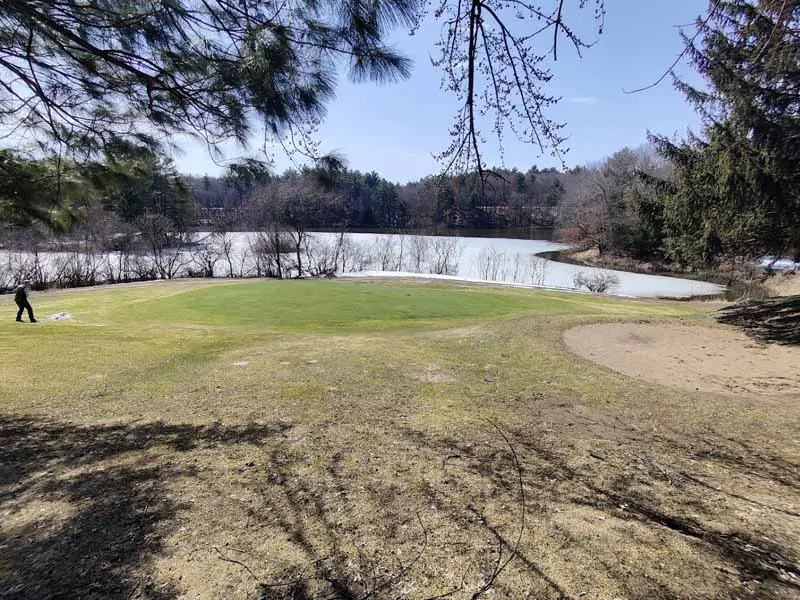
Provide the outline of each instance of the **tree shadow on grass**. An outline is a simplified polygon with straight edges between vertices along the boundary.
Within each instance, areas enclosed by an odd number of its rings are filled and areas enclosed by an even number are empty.
[[[351,474],[343,464],[342,453],[329,448],[330,460],[314,478],[292,476],[292,472],[304,459],[278,448],[269,456],[269,463],[280,464],[286,469],[285,473],[276,473],[267,481],[268,491],[263,493],[264,505],[249,510],[252,519],[263,519],[265,512],[269,514],[278,530],[304,558],[303,565],[292,565],[277,579],[263,580],[244,562],[237,562],[253,579],[259,588],[261,600],[311,600],[322,598],[333,600],[379,600],[398,597],[397,589],[417,561],[413,559],[403,563],[392,553],[401,546],[420,559],[424,553],[426,533],[423,528],[399,539],[397,535],[402,517],[392,510],[391,485],[366,483],[356,492]],[[386,546],[372,552],[361,547],[366,537],[363,530],[376,521],[388,527],[384,531]],[[351,494],[359,493],[368,499],[373,514],[352,518],[359,514],[358,503],[352,500]]]
[[[270,464],[281,464],[287,471],[253,483],[261,488],[263,504],[251,508],[249,516],[256,521],[269,514],[273,526],[272,537],[286,539],[304,558],[278,575],[264,578],[257,558],[249,554],[241,555],[239,565],[260,589],[262,599],[279,600],[383,600],[409,598],[420,600],[484,598],[496,593],[498,597],[536,597],[567,600],[573,598],[560,583],[523,551],[514,548],[520,529],[520,505],[516,505],[519,482],[515,462],[502,438],[483,450],[467,443],[436,439],[410,430],[402,430],[401,434],[419,453],[416,458],[444,472],[445,486],[414,477],[410,480],[370,477],[368,467],[358,476],[336,448],[325,448],[325,440],[315,440],[315,450],[331,459],[314,477],[298,477],[293,470],[305,460],[280,449],[269,457]],[[481,507],[496,497],[509,497],[512,523],[494,523]],[[505,585],[497,568],[513,555],[524,574],[526,588]],[[462,465],[450,465],[449,458],[468,463],[485,485],[471,478],[463,495],[449,485],[460,488],[466,483],[458,478]],[[376,455],[365,451],[361,463],[384,463],[387,457],[376,448]],[[532,503],[525,506],[529,515],[540,512]]]
[[[5,515],[0,535],[0,597],[15,599],[66,599],[147,598],[158,600],[177,598],[178,590],[168,584],[159,584],[149,572],[152,560],[162,547],[164,537],[174,526],[175,514],[185,506],[166,494],[165,484],[172,477],[193,474],[171,463],[150,459],[142,453],[157,446],[171,452],[239,444],[259,444],[284,432],[289,425],[205,426],[152,423],[146,424],[85,426],[48,422],[32,418],[0,417],[0,446],[3,452],[0,467],[0,509]]]
[[[723,597],[789,598],[800,593],[800,547],[776,542],[759,530],[720,526],[725,520],[717,500],[718,493],[751,508],[756,506],[774,511],[776,521],[800,517],[797,512],[757,501],[735,492],[712,487],[701,479],[690,477],[677,465],[660,466],[650,463],[651,470],[642,467],[647,461],[637,462],[635,470],[630,469],[631,459],[636,460],[627,450],[614,457],[595,454],[595,461],[576,468],[574,454],[564,453],[539,440],[537,436],[507,429],[525,470],[525,486],[529,500],[553,507],[583,506],[600,511],[615,519],[639,522],[656,533],[652,539],[630,539],[631,547],[640,552],[657,554],[660,550],[657,533],[665,528],[689,541],[700,554],[723,564],[740,578],[728,588],[718,588]],[[698,443],[664,435],[656,436],[662,450],[685,452],[690,464],[706,460],[726,470],[733,480],[743,477],[757,478],[783,486],[791,498],[800,487],[800,468],[782,458],[762,452],[754,454],[746,445],[709,432],[704,442],[715,447],[715,452],[696,452]],[[511,491],[515,475],[511,462],[492,459],[474,445],[449,437],[434,437],[410,429],[407,433],[419,445],[437,449],[444,455],[462,458],[461,465],[473,473],[491,482],[496,489]],[[615,562],[612,553],[595,556],[592,568],[621,583],[631,598],[676,598],[675,589],[645,575],[628,572]],[[522,567],[540,580],[544,580],[555,598],[570,597],[523,548],[515,558]],[[515,542],[496,530],[489,520],[481,519],[483,526],[502,540],[503,547],[510,552]]]
[[[269,538],[285,540],[302,558],[289,560],[280,571],[270,569],[256,551],[222,555],[258,587],[262,598],[289,600],[334,599],[349,600],[445,597],[461,599],[490,596],[479,592],[488,580],[496,597],[522,597],[523,589],[538,598],[567,599],[582,597],[573,577],[564,574],[575,569],[589,569],[586,579],[601,586],[610,581],[623,598],[675,599],[698,594],[675,573],[691,569],[693,578],[719,590],[712,597],[790,598],[800,590],[796,545],[774,541],[758,525],[748,526],[736,521],[734,512],[758,506],[775,510],[772,523],[797,515],[759,502],[731,489],[728,494],[736,508],[719,504],[720,489],[707,490],[702,478],[683,478],[685,466],[712,463],[735,479],[756,478],[785,487],[789,498],[800,482],[800,471],[784,459],[764,451],[755,454],[745,446],[708,430],[703,442],[662,432],[649,442],[595,454],[598,458],[582,462],[570,448],[543,442],[535,430],[504,427],[519,457],[525,489],[527,529],[521,546],[516,546],[520,525],[519,471],[508,447],[487,427],[486,433],[452,437],[403,427],[395,440],[415,457],[414,462],[427,470],[424,475],[393,480],[371,476],[371,464],[399,458],[382,452],[379,444],[362,453],[358,464],[342,459],[341,445],[330,445],[323,434],[314,440],[314,452],[327,459],[311,474],[305,452],[276,446],[265,459],[271,467],[270,477],[250,479],[246,484],[258,490],[261,501],[249,507],[248,521],[270,521]],[[665,539],[676,548],[692,548],[673,558],[672,575],[659,573],[656,556],[663,556]],[[548,531],[547,556],[538,556],[534,531]],[[686,464],[657,465],[672,452],[686,456]],[[583,527],[593,534],[607,535],[601,545],[575,534]],[[620,529],[625,532],[618,549],[606,545]],[[591,516],[590,521],[561,521],[572,513]],[[497,566],[513,556],[508,569],[493,579]]]
[[[492,429],[450,436],[402,427],[377,440],[373,432],[352,449],[349,436],[331,436],[322,429],[283,441],[286,425],[220,426],[145,424],[81,427],[32,419],[0,418],[0,442],[4,451],[0,476],[0,512],[5,518],[0,534],[0,598],[143,598],[170,600],[186,593],[155,574],[155,559],[166,549],[165,542],[181,522],[184,506],[167,483],[174,478],[194,477],[190,460],[178,460],[180,453],[243,444],[262,446],[235,480],[211,478],[205,495],[207,519],[229,510],[240,534],[236,548],[223,545],[189,549],[227,568],[213,575],[214,583],[243,582],[237,591],[272,600],[424,598],[454,591],[451,598],[473,598],[501,562],[514,555],[508,569],[491,584],[497,597],[520,597],[523,588],[539,598],[578,598],[581,591],[568,571],[589,567],[588,581],[617,582],[622,596],[634,598],[676,598],[693,594],[688,584],[648,570],[666,539],[690,544],[695,553],[677,556],[678,569],[709,569],[698,576],[714,583],[716,565],[727,570],[716,597],[789,598],[800,590],[796,544],[775,542],[758,527],[727,520],[731,512],[761,505],[746,497],[750,489],[730,489],[731,505],[719,501],[721,484],[711,481],[712,493],[702,485],[703,463],[733,480],[764,480],[766,487],[783,486],[780,503],[800,488],[800,470],[788,460],[709,431],[702,438],[663,430],[642,440],[642,431],[612,430],[613,422],[603,423],[603,436],[618,443],[583,457],[562,438],[547,442],[544,432],[522,425],[503,427],[518,455],[521,474],[509,449]],[[585,524],[591,534],[611,532],[604,522],[624,531],[623,548],[608,548],[574,534],[573,523],[558,518],[573,511],[607,519]],[[528,529],[520,547],[515,550],[521,515],[518,477],[524,480]],[[537,556],[534,522],[548,536],[547,555]],[[243,486],[235,494],[251,493],[252,503],[226,501],[231,485]],[[619,554],[644,555],[633,571],[617,559]],[[658,465],[668,456],[684,457],[680,463]],[[681,477],[691,467],[695,480]],[[776,519],[797,518],[785,511]],[[747,589],[745,579],[760,582]],[[410,454],[409,466],[399,464]]]
[[[759,341],[766,343],[775,343],[789,345],[800,345],[800,295],[742,302],[720,310],[717,316],[719,322],[740,327],[750,336]]]

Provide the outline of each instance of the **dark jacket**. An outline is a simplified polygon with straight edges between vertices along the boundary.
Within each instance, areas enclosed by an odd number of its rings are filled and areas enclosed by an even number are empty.
[[[20,285],[15,289],[14,296],[15,302],[19,304],[24,304],[27,300],[27,292],[24,285]]]

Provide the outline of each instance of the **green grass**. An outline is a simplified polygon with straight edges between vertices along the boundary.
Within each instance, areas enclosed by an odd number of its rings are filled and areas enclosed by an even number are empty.
[[[246,373],[231,373],[229,355],[256,356],[265,349],[290,361],[297,356],[341,347],[343,335],[350,346],[385,347],[384,354],[362,358],[372,371],[378,371],[384,357],[403,354],[405,363],[416,363],[426,356],[426,348],[415,336],[447,328],[536,317],[575,320],[641,317],[659,318],[696,316],[703,313],[690,305],[637,301],[499,287],[429,283],[324,281],[180,281],[35,294],[32,299],[41,323],[34,325],[13,323],[14,307],[10,297],[0,298],[0,308],[7,318],[0,323],[0,357],[5,373],[0,383],[0,403],[26,409],[65,411],[67,398],[103,398],[114,389],[115,407],[107,406],[109,416],[131,414],[130,407],[148,404],[141,399],[184,392],[219,370],[223,379],[253,380],[253,388],[282,369],[269,361],[250,367]],[[353,350],[338,357],[340,371],[347,372],[359,353]],[[284,382],[283,393],[307,396],[308,386],[293,387]],[[71,319],[56,322],[47,317],[59,313],[70,313]],[[80,405],[81,410],[90,410],[94,403]],[[311,353],[296,347],[307,343]],[[144,412],[157,417],[156,407]],[[333,336],[340,340],[329,344],[325,339]],[[406,335],[402,344],[390,341]]]
[[[499,318],[532,313],[557,314],[615,314],[678,315],[695,313],[694,309],[657,304],[615,300],[584,295],[541,292],[520,289],[453,285],[316,281],[242,282],[238,284],[182,282],[129,287],[124,286],[57,294],[40,295],[36,300],[38,313],[71,312],[77,319],[59,325],[84,326],[88,325],[123,326],[127,325],[180,327],[191,326],[231,327],[261,330],[305,330],[338,331],[355,329],[360,331],[411,327],[423,324],[447,325],[460,320]],[[0,332],[10,334],[10,324]]]

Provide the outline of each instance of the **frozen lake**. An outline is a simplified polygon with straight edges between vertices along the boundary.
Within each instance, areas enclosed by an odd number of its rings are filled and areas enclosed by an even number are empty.
[[[486,281],[564,289],[575,289],[575,273],[582,272],[590,276],[600,271],[614,274],[619,282],[608,292],[619,295],[642,297],[669,297],[680,298],[721,294],[726,290],[723,286],[701,281],[577,266],[541,259],[531,261],[534,254],[563,249],[567,246],[553,242],[504,238],[452,237],[456,247],[457,258],[454,270],[448,274],[448,279],[456,278],[473,281]],[[397,234],[351,233],[346,234],[351,241],[369,254],[372,263],[364,272],[350,274],[356,276],[401,276],[406,273],[431,275],[430,261],[437,251],[433,248],[442,237]],[[412,255],[418,239],[428,248],[428,259],[424,265],[413,264]],[[233,242],[240,253],[248,247],[253,234],[235,233]],[[390,240],[394,247],[394,259],[391,269],[380,268]],[[337,233],[311,233],[314,239],[329,244],[335,241]],[[398,258],[402,253],[402,264],[398,264]]]
[[[342,245],[340,235],[333,233],[308,233],[302,245],[301,257],[304,275],[309,274],[309,268],[327,256],[329,265],[335,248],[345,248],[338,256],[347,256],[343,267],[341,258],[336,264],[336,275],[354,277],[429,277],[481,282],[492,282],[535,287],[574,290],[576,274],[590,278],[599,273],[616,280],[606,293],[635,297],[668,297],[681,298],[722,294],[725,288],[714,284],[692,280],[584,267],[555,262],[535,256],[540,253],[562,249],[567,246],[547,241],[501,238],[426,236],[399,234],[347,233]],[[198,274],[204,248],[219,255],[227,240],[231,262],[221,256],[213,268],[214,276],[225,277],[233,271],[236,276],[254,276],[264,272],[257,267],[257,257],[262,261],[270,258],[258,250],[256,233],[234,232],[223,237],[200,233],[192,235],[199,246],[163,253],[180,258],[172,276],[185,276],[190,270]],[[119,269],[121,256],[113,252],[86,256],[86,265],[73,253],[50,252],[38,254],[38,268],[51,274],[80,268],[94,272],[93,282],[104,282],[108,269]],[[9,287],[24,273],[30,278],[30,254],[0,252],[0,286]],[[281,257],[283,269],[293,275],[297,274],[295,255],[284,247]],[[155,261],[153,255],[128,255],[127,260],[142,272],[143,263]],[[117,274],[116,279],[126,280]]]

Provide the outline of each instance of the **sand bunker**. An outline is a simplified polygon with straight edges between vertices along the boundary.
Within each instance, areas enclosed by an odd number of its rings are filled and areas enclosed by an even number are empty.
[[[696,326],[634,323],[605,323],[578,327],[567,331],[563,337],[570,349],[580,356],[626,375],[692,391],[778,395],[800,394],[800,348],[791,346],[763,345],[734,330]]]

